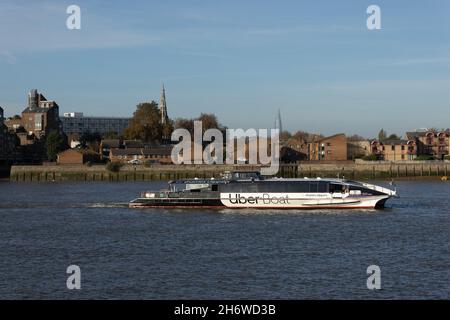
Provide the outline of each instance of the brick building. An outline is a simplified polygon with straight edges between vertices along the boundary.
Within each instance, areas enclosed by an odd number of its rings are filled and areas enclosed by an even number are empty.
[[[58,153],[57,158],[57,163],[62,165],[67,164],[65,165],[83,164],[89,161],[92,162],[97,162],[100,158],[98,154],[92,151],[88,150],[73,149],[69,149],[62,152]]]
[[[58,131],[63,137],[65,137],[59,117],[59,105],[54,101],[48,100],[40,93],[35,88],[28,93],[28,105],[22,112],[21,116],[16,116],[5,121],[5,124],[13,135],[18,138],[20,147],[18,148],[20,155],[16,157],[17,161],[23,163],[40,163],[47,158],[45,146],[45,139],[46,135],[53,131]]]
[[[8,119],[5,123],[11,131],[12,130],[18,133],[26,133],[29,141],[33,137],[38,140],[44,137],[52,131],[57,131],[63,134],[61,122],[59,118],[59,105],[54,101],[48,100],[40,93],[35,88],[28,93],[28,105],[22,112],[21,117],[16,117]],[[29,144],[25,139],[21,139],[25,144]]]
[[[411,132],[406,133],[407,138],[415,142],[417,147],[417,155],[423,155],[432,156],[440,160],[442,160],[449,155],[450,137],[450,129],[438,131],[436,130],[427,130]]]
[[[57,131],[62,132],[62,126],[59,117],[59,107],[56,102],[47,100],[42,94],[38,93],[35,88],[28,93],[28,106],[22,113],[22,125],[28,133],[29,135],[34,134],[39,139],[46,135],[52,131]]]
[[[371,142],[371,153],[377,156],[379,160],[390,161],[407,161],[414,160],[417,156],[417,146],[414,140],[401,140],[386,140],[382,142],[375,140]]]
[[[343,134],[337,134],[329,137],[315,139],[308,144],[308,159],[311,161],[347,161],[347,137]]]

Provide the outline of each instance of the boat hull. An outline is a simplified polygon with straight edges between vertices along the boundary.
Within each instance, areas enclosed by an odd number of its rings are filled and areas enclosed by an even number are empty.
[[[390,196],[386,195],[359,197],[345,197],[337,198],[333,197],[329,194],[310,196],[308,197],[297,194],[221,194],[219,198],[145,198],[139,198],[130,202],[129,206],[133,208],[208,208],[219,209],[223,208],[246,209],[306,210],[319,209],[376,209],[383,208]]]

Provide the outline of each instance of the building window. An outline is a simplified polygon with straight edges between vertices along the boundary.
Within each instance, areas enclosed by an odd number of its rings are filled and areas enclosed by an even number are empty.
[[[42,119],[40,114],[36,114],[35,117],[35,126],[34,124],[35,130],[42,130]]]

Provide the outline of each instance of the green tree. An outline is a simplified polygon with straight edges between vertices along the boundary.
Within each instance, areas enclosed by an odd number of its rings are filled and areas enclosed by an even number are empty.
[[[386,139],[389,140],[401,140],[401,139],[398,135],[394,134],[390,134],[388,138]]]
[[[47,152],[47,156],[48,160],[53,161],[55,161],[58,153],[68,148],[66,138],[57,131],[51,131],[47,136],[45,142],[45,144]]]
[[[194,121],[202,121],[202,134],[209,129],[217,129],[223,132],[226,130],[226,126],[221,125],[217,118],[217,116],[213,114],[201,113],[201,115],[195,119],[177,118],[174,125],[175,129],[183,128],[189,131],[192,137],[194,133]]]
[[[368,161],[378,161],[379,159],[379,157],[377,155],[373,154],[369,155],[367,155],[362,157],[363,160]]]
[[[349,141],[359,141],[368,140],[363,137],[357,134],[354,134],[350,136],[346,139]]]
[[[308,141],[310,136],[310,134],[309,133],[305,131],[300,130],[296,132],[293,135],[294,138],[297,139],[301,141]]]
[[[137,109],[134,113],[129,125],[125,130],[124,134],[125,138],[130,140],[139,139],[145,142],[157,142],[161,141],[162,135],[162,127],[160,119],[160,113],[158,105],[155,101],[148,103],[141,103],[137,105]]]
[[[201,115],[196,119],[194,120],[201,121],[202,123],[202,129],[203,133],[209,129],[217,129],[222,130],[222,126],[219,122],[216,115],[212,114],[201,113]]]
[[[181,118],[177,118],[175,122],[175,129],[185,129],[189,131],[191,135],[191,137],[194,133],[194,121],[191,119]]]

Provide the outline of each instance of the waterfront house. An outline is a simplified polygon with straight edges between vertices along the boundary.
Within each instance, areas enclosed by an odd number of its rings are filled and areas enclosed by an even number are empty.
[[[448,129],[446,130],[425,130],[410,132],[406,133],[407,138],[415,142],[417,146],[417,155],[423,155],[432,156],[437,159],[442,160],[449,155],[450,135],[450,130]]]
[[[388,161],[397,161],[414,160],[417,155],[416,145],[414,141],[410,140],[387,140],[382,142],[382,152],[383,160]]]
[[[417,146],[414,140],[409,140],[398,139],[394,140],[385,140],[381,142],[377,140],[373,140],[371,143],[371,154],[376,155],[379,160],[388,161],[407,161],[414,160],[417,156]]]
[[[122,143],[120,139],[104,139],[106,140],[101,140],[100,146],[100,150],[101,158],[104,159],[109,159],[111,149],[118,149],[122,147]]]
[[[98,154],[90,150],[72,149],[68,149],[64,151],[57,154],[57,163],[60,165],[79,165],[83,164],[87,162],[97,162],[100,158]]]
[[[311,161],[347,161],[347,139],[345,134],[337,134],[335,135],[323,138],[314,138],[308,145],[308,159]]]

